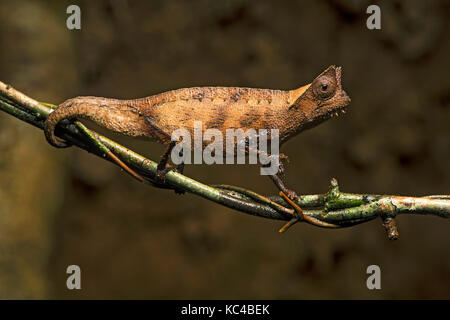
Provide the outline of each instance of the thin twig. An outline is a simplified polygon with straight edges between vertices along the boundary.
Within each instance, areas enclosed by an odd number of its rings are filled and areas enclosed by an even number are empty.
[[[445,218],[450,218],[450,195],[435,195],[420,197],[410,197],[344,193],[340,191],[336,180],[332,178],[330,190],[324,194],[310,195],[299,195],[296,205],[302,208],[303,215],[307,221],[314,221],[316,225],[327,228],[338,228],[347,227],[372,220],[378,217],[382,220],[388,234],[389,239],[398,239],[398,231],[394,218],[400,214],[420,214],[433,215]],[[169,171],[165,178],[165,184],[159,187],[179,190],[191,193],[244,213],[271,219],[289,221],[280,231],[283,231],[298,221],[288,203],[280,196],[265,197],[253,191],[238,187],[221,185],[208,186],[175,171]],[[137,172],[140,177],[144,177],[150,181],[154,181],[157,168],[157,163],[140,155],[109,139],[85,127],[77,121],[71,123],[66,121],[59,125],[56,133],[58,137],[68,141],[74,145],[116,164],[121,163],[130,168]],[[51,111],[53,105],[39,102],[14,89],[10,86],[0,82],[0,110],[41,129],[45,120]]]

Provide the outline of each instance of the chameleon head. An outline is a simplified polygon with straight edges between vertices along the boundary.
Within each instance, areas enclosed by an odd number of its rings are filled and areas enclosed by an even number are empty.
[[[347,93],[342,89],[341,78],[341,67],[330,66],[316,78],[310,85],[301,98],[308,100],[311,114],[310,113],[311,119],[315,119],[319,121],[323,121],[345,112],[351,100]]]

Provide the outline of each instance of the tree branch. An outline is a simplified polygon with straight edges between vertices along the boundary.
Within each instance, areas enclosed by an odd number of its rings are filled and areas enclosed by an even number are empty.
[[[394,218],[400,214],[420,214],[433,215],[445,218],[450,218],[450,195],[418,197],[411,197],[344,193],[340,191],[336,180],[332,178],[330,190],[324,194],[299,196],[297,203],[303,210],[303,214],[318,222],[317,225],[327,228],[337,228],[348,227],[380,217],[387,232],[389,239],[398,239],[398,231]],[[234,186],[220,185],[208,186],[175,171],[169,171],[165,178],[165,184],[159,187],[167,188],[189,192],[228,207],[248,214],[271,219],[289,221],[280,231],[281,233],[298,221],[295,216],[295,212],[283,198],[279,196],[266,197],[249,190]],[[157,163],[97,133],[86,128],[78,122],[63,121],[55,133],[61,138],[84,150],[117,164],[109,155],[110,153],[145,178],[144,183],[154,185]],[[14,89],[10,86],[0,82],[0,110],[41,129],[45,120],[52,110],[49,104],[41,103]]]

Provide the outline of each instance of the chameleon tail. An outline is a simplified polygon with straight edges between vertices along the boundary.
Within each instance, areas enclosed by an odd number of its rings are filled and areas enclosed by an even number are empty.
[[[66,142],[58,139],[55,135],[55,128],[62,120],[79,118],[88,119],[105,128],[111,131],[134,137],[149,136],[149,128],[144,119],[135,108],[133,100],[124,100],[93,97],[77,97],[72,99],[67,100],[58,106],[48,117],[44,124],[44,131],[47,141],[53,146],[60,148],[64,148],[71,145]]]
[[[70,118],[74,118],[73,110],[70,110],[72,105],[71,100],[67,100],[62,104],[58,106],[58,108],[52,111],[44,123],[44,133],[47,141],[53,146],[57,148],[64,148],[69,147],[72,145],[66,141],[60,140],[56,137],[55,132],[56,127],[60,121]]]

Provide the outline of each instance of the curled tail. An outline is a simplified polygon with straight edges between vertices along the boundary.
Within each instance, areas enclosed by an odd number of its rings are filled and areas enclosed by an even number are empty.
[[[139,106],[146,103],[144,99],[136,100],[123,100],[95,97],[77,97],[72,99],[67,100],[61,104],[49,115],[44,124],[44,131],[47,141],[52,145],[58,148],[64,148],[70,146],[69,143],[58,139],[55,135],[55,128],[62,120],[67,119],[83,118],[91,120],[97,124],[111,131],[134,137],[150,137],[149,127],[139,112]]]
[[[64,148],[72,146],[69,142],[64,141],[57,138],[55,134],[55,129],[59,122],[65,119],[75,118],[77,116],[74,112],[72,105],[74,99],[70,99],[59,105],[57,109],[53,110],[49,115],[44,123],[44,133],[47,141],[53,146],[59,148]]]

